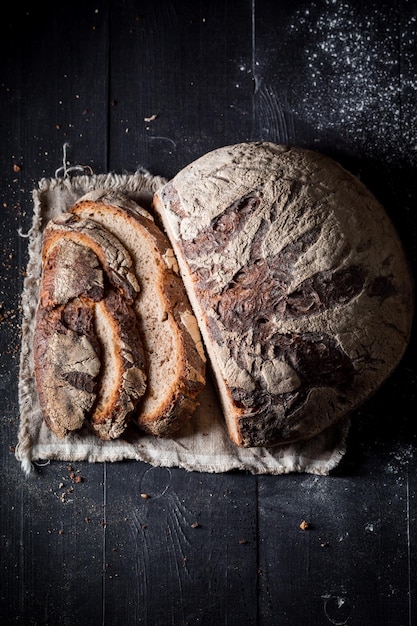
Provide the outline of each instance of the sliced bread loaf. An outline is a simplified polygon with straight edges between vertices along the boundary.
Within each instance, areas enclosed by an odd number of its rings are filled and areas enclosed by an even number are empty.
[[[190,418],[197,405],[197,397],[205,382],[205,358],[197,324],[190,307],[171,246],[167,238],[155,224],[149,213],[124,197],[116,196],[103,191],[95,191],[79,200],[71,210],[71,215],[96,224],[123,243],[133,262],[133,272],[140,286],[140,292],[134,300],[133,305],[137,318],[147,360],[147,388],[134,419],[142,430],[160,436],[166,436],[171,434]]]
[[[191,303],[195,311],[215,375],[230,436],[238,446],[268,446],[311,437],[357,407],[377,389],[401,359],[409,339],[413,306],[411,278],[399,239],[385,211],[364,185],[332,160],[314,152],[261,142],[238,144],[210,152],[182,170],[155,195],[154,205],[162,220],[176,254]]]

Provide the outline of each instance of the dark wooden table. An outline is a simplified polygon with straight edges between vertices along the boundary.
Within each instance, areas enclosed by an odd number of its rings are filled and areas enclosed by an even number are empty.
[[[259,139],[310,147],[334,157],[363,180],[385,206],[401,236],[412,267],[416,268],[417,134],[417,7],[416,1],[256,0],[205,0],[183,1],[87,0],[69,3],[13,2],[2,17],[0,43],[1,317],[1,554],[0,624],[70,626],[261,625],[324,625],[409,626],[417,623],[417,499],[415,334],[400,366],[379,392],[354,416],[345,459],[327,478],[312,475],[258,476],[236,472],[215,475],[152,467],[144,463],[95,464],[52,462],[26,478],[14,456],[19,417],[17,397],[22,283],[28,256],[26,234],[31,225],[32,191],[40,178],[53,176],[62,163],[64,143],[69,164],[90,166],[94,172],[134,172],[140,165],[167,178],[204,152],[226,144]],[[307,531],[298,527],[303,518],[311,524]],[[84,481],[75,483],[71,471]]]

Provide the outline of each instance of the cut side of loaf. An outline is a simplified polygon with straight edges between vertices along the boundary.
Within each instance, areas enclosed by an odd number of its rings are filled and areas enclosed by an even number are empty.
[[[132,260],[134,274],[140,286],[140,292],[134,300],[132,305],[136,315],[147,361],[147,388],[134,419],[141,429],[158,436],[169,436],[191,417],[198,404],[197,397],[205,383],[205,358],[197,323],[190,307],[169,240],[155,224],[150,214],[127,199],[101,191],[97,191],[84,197],[71,208],[71,214],[83,220],[92,221],[123,243]]]
[[[46,425],[60,438],[87,425],[101,438],[106,440],[117,437],[124,431],[131,416],[145,390],[146,372],[145,360],[135,315],[130,304],[140,288],[132,270],[132,261],[127,251],[117,239],[96,224],[70,215],[63,215],[48,223],[44,231],[42,254],[42,274],[34,337],[34,367],[40,407]]]
[[[154,207],[161,219],[176,254],[188,295],[196,315],[217,384],[230,437],[239,446],[269,446],[310,438],[355,409],[381,385],[401,359],[409,340],[413,310],[412,281],[399,239],[383,207],[359,181],[331,159],[311,151],[257,141],[224,147],[205,155],[182,170],[154,196]]]

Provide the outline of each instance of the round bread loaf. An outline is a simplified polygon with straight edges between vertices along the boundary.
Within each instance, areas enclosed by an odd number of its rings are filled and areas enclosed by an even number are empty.
[[[409,340],[413,307],[412,280],[399,238],[383,207],[358,179],[327,157],[311,151],[262,142],[237,144],[212,151],[186,167],[156,194],[154,203],[174,247],[188,294],[198,320],[217,384],[230,436],[238,446],[269,446],[312,437],[360,405],[380,386],[400,360]]]

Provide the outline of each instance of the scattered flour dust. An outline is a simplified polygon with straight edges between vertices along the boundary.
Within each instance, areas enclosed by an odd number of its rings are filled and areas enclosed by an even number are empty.
[[[415,74],[417,55],[417,4],[406,0],[401,3],[384,3],[383,11],[379,2],[361,3],[354,0],[318,0],[301,6],[291,18],[288,33],[293,45],[295,39],[300,52],[298,76],[294,77],[295,83],[291,101],[294,112],[318,131],[337,131],[342,139],[352,144],[368,156],[402,157],[414,162],[417,151],[417,78]]]

